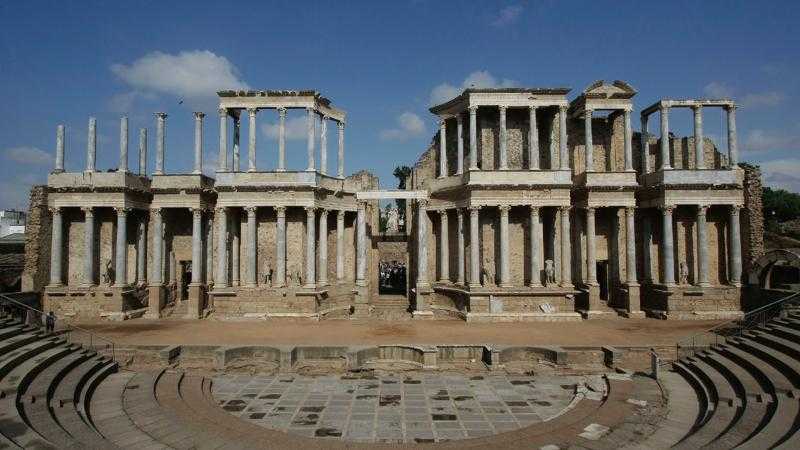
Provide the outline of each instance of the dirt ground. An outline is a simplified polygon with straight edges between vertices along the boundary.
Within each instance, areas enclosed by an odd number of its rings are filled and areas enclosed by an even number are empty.
[[[595,320],[578,322],[547,322],[470,324],[459,321],[410,321],[406,322],[333,320],[317,322],[181,320],[154,320],[136,319],[123,322],[84,322],[75,325],[111,339],[118,345],[366,345],[393,344],[461,344],[595,346],[601,345],[622,346],[657,346],[672,345],[681,339],[712,327],[718,321],[665,321],[650,319]]]

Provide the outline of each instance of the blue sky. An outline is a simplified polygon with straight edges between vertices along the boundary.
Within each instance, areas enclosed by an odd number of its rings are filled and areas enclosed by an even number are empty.
[[[166,168],[169,173],[192,170],[192,110],[206,111],[206,166],[213,170],[218,141],[215,90],[234,87],[258,89],[317,89],[348,113],[346,136],[346,172],[371,169],[386,187],[394,187],[393,166],[413,163],[429,143],[437,126],[427,110],[431,102],[470,86],[564,86],[573,88],[570,99],[596,79],[624,79],[640,91],[634,100],[638,110],[663,97],[731,96],[743,105],[737,115],[742,160],[761,164],[768,184],[800,191],[800,118],[799,99],[800,38],[794,29],[800,16],[800,2],[682,2],[456,1],[328,2],[166,2],[162,0],[117,2],[2,2],[0,10],[0,208],[26,207],[29,185],[44,181],[53,164],[56,125],[67,125],[67,169],[78,170],[84,166],[88,116],[98,118],[98,168],[105,169],[118,166],[119,116],[130,116],[130,166],[134,168],[138,128],[147,127],[151,133],[149,164],[154,165],[154,110],[169,113]],[[278,114],[260,113],[258,166],[270,168],[276,165],[277,149],[272,126]],[[288,167],[304,169],[305,154],[300,111],[289,115]],[[679,132],[690,131],[691,111],[673,112],[670,127]],[[705,135],[719,136],[723,116],[710,110],[705,117]],[[330,126],[329,147],[335,149],[335,127]]]

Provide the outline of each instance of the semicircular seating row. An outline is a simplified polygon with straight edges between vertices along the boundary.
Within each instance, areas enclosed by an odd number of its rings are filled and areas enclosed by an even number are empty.
[[[0,316],[0,448],[160,449],[275,448],[342,448],[407,447],[402,444],[360,444],[335,440],[306,438],[264,428],[226,412],[212,396],[212,380],[168,368],[155,373],[133,372],[122,369],[113,360],[69,342],[61,334],[43,334],[38,328],[28,327],[9,317]],[[549,445],[566,448],[574,445],[595,448],[615,448],[620,443],[630,442],[643,421],[630,397],[658,403],[662,396],[657,385],[649,378],[636,376],[630,379],[607,377],[607,394],[601,399],[583,398],[573,408],[554,419],[514,431],[486,437],[430,444],[425,446],[452,448],[538,448]],[[599,428],[609,430],[599,436],[586,431]]]

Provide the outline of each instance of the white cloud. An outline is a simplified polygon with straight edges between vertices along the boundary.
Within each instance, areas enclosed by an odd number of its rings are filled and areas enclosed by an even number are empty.
[[[419,136],[425,133],[425,125],[421,118],[416,114],[409,112],[404,112],[397,117],[397,127],[380,131],[380,138],[383,140],[404,140],[410,138]]]
[[[790,158],[778,159],[760,163],[760,165],[765,185],[775,188],[784,189],[794,192],[800,192],[800,159]]]
[[[492,26],[499,27],[508,25],[517,21],[523,11],[523,7],[520,5],[508,5],[500,10],[498,14],[492,22]]]
[[[775,106],[783,102],[785,96],[781,92],[772,91],[757,93],[748,93],[737,95],[735,90],[723,82],[713,81],[706,85],[703,90],[704,94],[712,98],[733,98],[737,97],[737,103],[744,107],[751,108],[766,107]]]
[[[299,116],[297,117],[290,117],[285,120],[285,138],[288,140],[306,140],[308,135],[307,121],[306,117]],[[269,138],[276,139],[278,138],[279,130],[279,124],[276,120],[276,122],[265,123],[261,125],[261,131],[263,135]],[[316,126],[316,133],[319,134],[320,126],[318,123]],[[330,123],[328,126],[330,133]]]
[[[126,113],[131,111],[133,103],[136,97],[137,93],[135,92],[128,92],[126,93],[116,94],[109,99],[109,107],[111,111],[119,113]]]
[[[760,129],[752,129],[746,136],[743,143],[743,151],[750,152],[758,152],[776,150],[800,150],[800,136],[794,135],[786,135],[776,134]]]
[[[54,164],[54,156],[47,152],[35,147],[22,146],[5,149],[4,154],[5,158],[16,163],[40,165]]]
[[[706,85],[703,89],[704,94],[712,98],[718,99],[723,98],[729,98],[733,97],[733,90],[729,86],[722,82],[714,81]]]
[[[33,184],[43,184],[44,174],[28,173],[24,173],[10,178],[0,182],[0,208],[5,209],[27,210],[29,205],[30,190]]]
[[[215,96],[218,90],[233,89],[248,89],[247,84],[239,78],[239,70],[226,58],[206,50],[184,51],[174,55],[156,51],[148,54],[134,61],[130,65],[117,64],[111,65],[111,71],[137,91],[169,94],[184,98],[196,99]]]
[[[513,87],[517,85],[515,81],[508,79],[503,79],[499,80],[488,71],[484,70],[472,72],[468,75],[461,84],[461,88],[448,83],[443,83],[433,88],[430,97],[430,105],[436,105],[447,101],[457,96],[463,89],[470,88],[486,88]]]

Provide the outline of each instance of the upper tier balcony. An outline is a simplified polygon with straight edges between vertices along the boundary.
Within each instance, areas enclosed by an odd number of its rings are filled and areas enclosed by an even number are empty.
[[[344,179],[322,174],[316,171],[257,171],[253,172],[216,172],[215,188],[223,190],[250,190],[264,188],[291,188],[310,189],[319,188],[333,191],[352,190],[348,188],[348,181]]]
[[[637,173],[634,171],[610,172],[596,172],[584,172],[576,175],[574,179],[574,184],[590,188],[607,188],[611,187],[620,188],[635,188],[639,186],[637,179]]]
[[[684,170],[678,169],[660,170],[642,175],[642,184],[646,186],[654,186],[658,185],[673,186],[690,186],[694,185],[703,186],[737,186],[741,187],[743,183],[743,170],[737,168],[733,169],[700,169]]]
[[[430,190],[433,191],[454,188],[461,186],[490,187],[510,186],[517,187],[532,187],[537,186],[549,188],[558,187],[568,188],[572,185],[571,170],[534,170],[522,169],[520,170],[469,170],[462,174],[439,178],[431,180]]]
[[[148,178],[139,176],[130,172],[113,171],[115,172],[86,171],[84,172],[68,172],[52,173],[48,175],[48,188],[55,190],[84,190],[95,191],[99,190],[114,191],[148,191],[151,186],[151,182]]]

